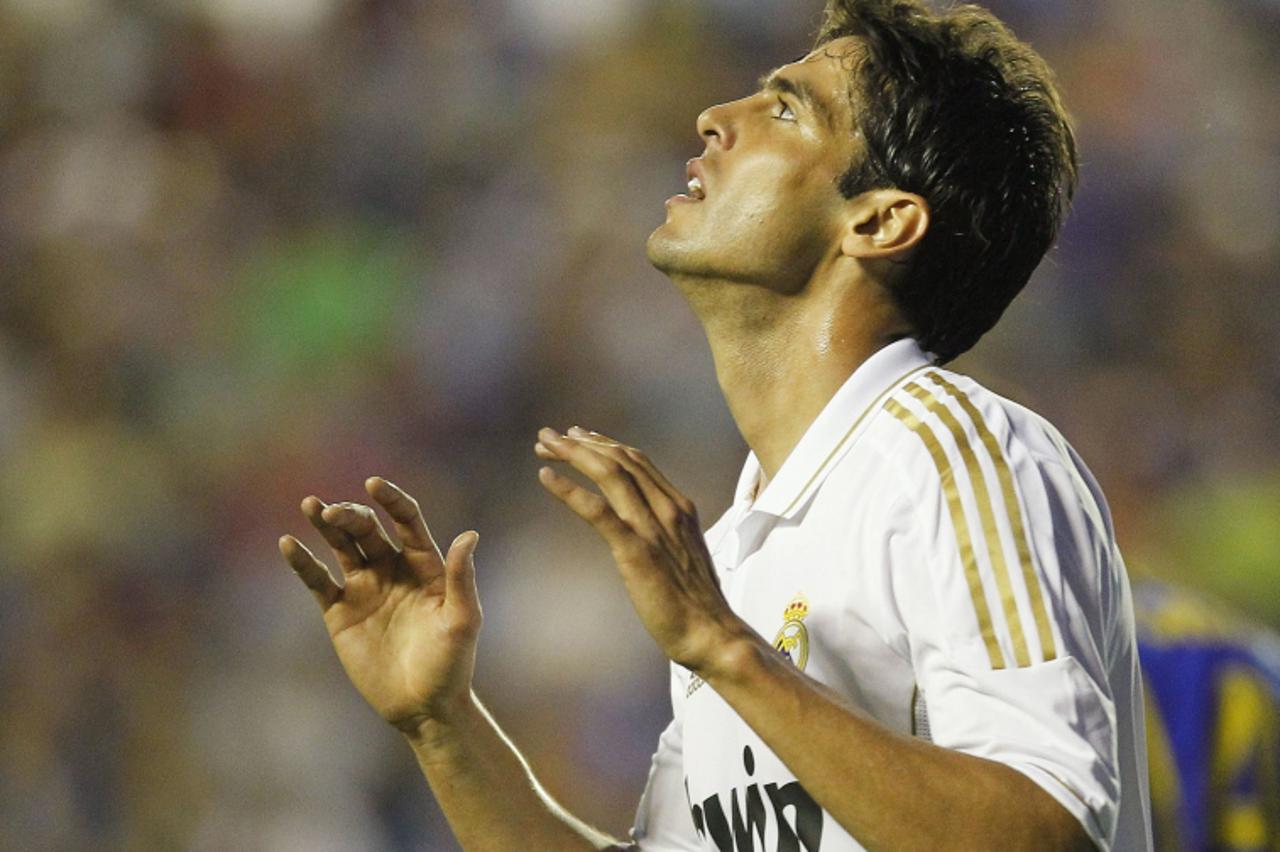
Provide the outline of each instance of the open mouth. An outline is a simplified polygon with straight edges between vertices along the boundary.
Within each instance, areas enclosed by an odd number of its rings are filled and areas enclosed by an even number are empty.
[[[688,161],[686,167],[687,191],[668,199],[667,204],[683,204],[700,202],[706,198],[706,192],[702,170],[703,166],[700,157]]]

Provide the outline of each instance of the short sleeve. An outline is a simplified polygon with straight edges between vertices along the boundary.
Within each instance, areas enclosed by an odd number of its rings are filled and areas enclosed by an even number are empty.
[[[917,672],[931,738],[935,744],[1007,764],[1030,778],[1074,815],[1099,849],[1109,850],[1119,803],[1119,789],[1115,753],[1115,713],[1112,701],[1073,658],[1064,657],[1022,669],[999,671],[973,670],[938,656],[927,669]]]
[[[1055,459],[1039,459],[995,437],[971,406],[957,405],[940,382],[890,410],[907,429],[899,458],[909,493],[896,503],[890,531],[890,580],[893,601],[903,620],[929,738],[936,744],[1006,764],[1030,778],[1078,819],[1099,850],[1110,850],[1118,818],[1121,787],[1116,704],[1108,679],[1106,600],[1114,548],[1075,472]]]
[[[673,719],[660,736],[657,748],[652,760],[648,779],[638,807],[632,834],[633,847],[643,852],[694,852],[701,849],[691,815],[684,783],[683,754],[683,731],[678,704]],[[678,677],[673,670],[673,705],[678,692]]]

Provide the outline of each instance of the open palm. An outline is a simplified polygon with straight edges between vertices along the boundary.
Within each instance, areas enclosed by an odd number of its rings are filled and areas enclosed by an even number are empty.
[[[325,504],[314,496],[302,501],[302,511],[325,538],[340,564],[345,583],[339,587],[323,564],[293,535],[280,538],[281,553],[319,601],[328,632],[342,665],[358,690],[382,717],[407,733],[416,730],[424,721],[440,717],[469,696],[481,615],[474,579],[473,555],[478,536],[473,532],[458,536],[443,559],[424,521],[417,501],[383,478],[373,477],[366,482],[367,493],[390,514],[401,548],[389,538],[371,507],[353,503]]]

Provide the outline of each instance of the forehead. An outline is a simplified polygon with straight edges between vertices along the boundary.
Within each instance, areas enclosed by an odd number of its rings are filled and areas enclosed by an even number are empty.
[[[833,64],[846,75],[853,73],[863,54],[862,41],[855,36],[843,36],[831,40],[815,48],[803,57],[794,61],[791,65],[807,65],[823,61]]]
[[[804,84],[816,97],[821,99],[832,115],[839,119],[851,121],[853,84],[862,52],[860,41],[849,35],[831,41],[816,48],[807,54],[770,72],[765,79],[780,76]]]

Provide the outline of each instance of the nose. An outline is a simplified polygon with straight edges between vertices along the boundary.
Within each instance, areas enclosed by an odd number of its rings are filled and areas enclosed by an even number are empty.
[[[698,117],[696,124],[697,130],[709,149],[714,145],[722,150],[726,150],[732,147],[735,137],[731,112],[731,104],[718,104],[704,110]]]

